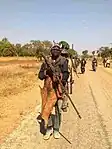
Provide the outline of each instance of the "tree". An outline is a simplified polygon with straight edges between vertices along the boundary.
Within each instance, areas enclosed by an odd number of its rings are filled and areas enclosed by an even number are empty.
[[[99,54],[99,52],[101,51],[97,50],[97,54]]]
[[[69,49],[68,52],[70,55],[75,56],[77,55],[77,52],[73,49]]]
[[[43,40],[45,41],[42,41],[44,52],[45,55],[48,55],[50,52],[50,50],[52,46],[52,42],[47,40]]]
[[[87,55],[88,54],[88,50],[86,50],[82,51],[83,56],[84,55]]]
[[[107,47],[101,47],[99,50],[101,54],[102,59],[103,58],[107,57],[111,57],[112,55],[111,48]]]
[[[65,41],[60,41],[59,44],[60,45],[62,49],[64,49],[68,50],[70,47],[70,45]]]
[[[14,46],[9,42],[7,38],[3,38],[0,42],[0,56],[15,56],[14,50]]]
[[[110,48],[110,53],[112,59],[112,48]]]
[[[82,54],[84,58],[87,58],[88,56],[88,50],[84,50],[83,52],[82,50]]]
[[[48,49],[49,50],[52,46],[52,42],[47,40],[43,40],[45,41],[42,41],[44,48],[44,49]]]
[[[19,50],[19,55],[22,56],[33,56],[32,53],[33,55],[32,51],[32,47],[31,44],[27,43],[22,46],[20,52]]]
[[[4,38],[0,41],[0,56],[35,56],[41,60],[42,58],[42,57],[40,53],[42,52],[47,56],[50,52],[50,50],[52,46],[52,42],[48,40],[40,41],[42,40],[32,40],[28,43],[26,43],[23,45],[19,44],[21,43],[17,43],[14,45],[13,43],[9,42],[9,41],[6,37]],[[73,49],[69,49],[70,46],[69,45],[66,41],[60,41],[60,43],[59,43],[61,47],[67,50],[68,50],[68,51],[71,55],[75,55],[78,53]]]
[[[92,51],[92,54],[95,55],[95,51]]]
[[[42,41],[38,40],[32,40],[31,42],[33,50],[34,51],[36,52],[34,52],[36,57],[40,58],[41,61],[42,57],[40,53],[42,52],[46,52],[44,50],[44,45]]]
[[[21,44],[17,43],[17,44],[12,46],[14,46],[14,51],[16,55],[17,56],[21,55],[22,51],[22,47]]]
[[[2,40],[2,42],[9,42],[8,39],[9,38],[4,37]]]

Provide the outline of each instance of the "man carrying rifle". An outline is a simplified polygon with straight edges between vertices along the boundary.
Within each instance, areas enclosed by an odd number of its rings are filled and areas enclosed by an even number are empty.
[[[66,60],[68,64],[69,77],[65,85],[64,86],[69,94],[69,90],[70,86],[69,88],[70,81],[69,83],[67,82],[71,80],[69,79],[70,77],[70,68],[71,68],[69,64],[70,60],[69,59],[69,54],[66,49],[62,49],[61,54],[62,57],[66,58]],[[65,112],[67,112],[68,103],[68,99],[66,95],[63,95],[63,99],[62,110]]]
[[[74,81],[73,80],[72,74],[73,74],[72,64],[70,59],[70,55],[66,49],[63,49],[61,53],[62,56],[65,57],[68,63],[69,75],[69,76],[66,86],[69,94],[72,94],[72,86]]]
[[[42,99],[42,105],[41,116],[42,120],[44,120],[46,128],[46,134],[44,135],[44,139],[47,140],[49,139],[52,133],[53,133],[54,138],[58,139],[60,138],[59,127],[60,129],[61,119],[61,113],[63,101],[63,98],[62,89],[59,83],[59,80],[56,79],[56,77],[54,77],[51,70],[48,65],[44,62],[41,67],[41,68],[39,72],[39,79],[44,80],[44,86],[41,91]],[[60,79],[62,83],[64,87],[65,86],[69,76],[68,68],[68,64],[66,58],[62,57],[61,54],[61,49],[59,45],[54,45],[51,49],[51,57],[49,58],[50,62],[55,69],[57,75]]]

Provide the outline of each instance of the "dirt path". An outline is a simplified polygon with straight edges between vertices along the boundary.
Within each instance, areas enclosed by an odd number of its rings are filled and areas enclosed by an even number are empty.
[[[98,72],[95,72],[89,71],[90,67],[88,67],[88,69],[84,75],[80,75],[80,79],[75,79],[75,85],[74,85],[72,98],[77,107],[80,112],[82,119],[80,120],[73,109],[70,104],[69,110],[68,112],[63,114],[63,121],[62,126],[60,132],[73,144],[69,144],[62,136],[59,140],[55,140],[52,136],[49,141],[45,141],[41,138],[43,137],[39,131],[39,125],[37,122],[36,117],[37,117],[40,106],[37,106],[34,112],[24,117],[24,119],[19,127],[7,138],[5,143],[3,143],[0,147],[0,149],[58,149],[111,149],[112,147],[112,75],[103,69],[99,67],[97,71]],[[30,92],[29,98],[40,98],[39,94],[37,94],[36,89],[34,91]]]

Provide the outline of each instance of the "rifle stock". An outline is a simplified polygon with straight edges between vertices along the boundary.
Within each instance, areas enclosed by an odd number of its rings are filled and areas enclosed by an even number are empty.
[[[53,74],[53,75],[58,81],[62,89],[62,92],[65,93],[66,97],[67,96],[71,103],[77,114],[80,119],[81,119],[81,117],[78,111],[71,98],[67,92],[60,79],[59,80],[59,76],[57,76],[56,72],[55,74],[55,69],[46,57],[42,52],[41,54],[45,61],[48,66],[48,68],[49,66],[51,70]]]

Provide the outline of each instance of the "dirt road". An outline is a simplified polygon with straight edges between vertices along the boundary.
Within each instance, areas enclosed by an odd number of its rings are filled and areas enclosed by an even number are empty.
[[[13,132],[0,147],[0,149],[111,149],[112,147],[112,71],[108,71],[103,69],[99,67],[96,73],[89,70],[89,66],[86,72],[84,75],[80,75],[80,78],[75,78],[75,83],[74,85],[72,98],[77,107],[80,112],[82,119],[80,120],[73,109],[70,104],[69,110],[68,112],[63,114],[63,121],[60,132],[73,144],[69,144],[62,136],[59,140],[55,140],[52,136],[49,141],[45,141],[41,138],[43,137],[41,133],[39,131],[39,125],[36,119],[40,106],[37,106],[34,112],[29,115],[25,116],[25,117],[20,126],[15,130]],[[28,93],[29,98],[40,98],[37,93],[36,90],[32,90],[30,94]],[[27,92],[26,95],[27,97]]]

